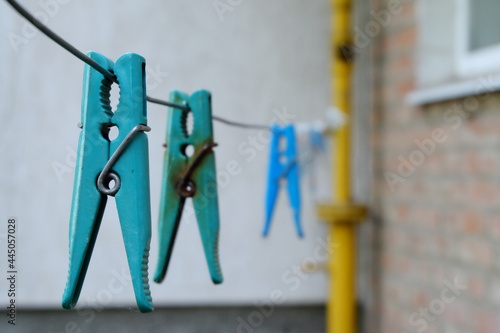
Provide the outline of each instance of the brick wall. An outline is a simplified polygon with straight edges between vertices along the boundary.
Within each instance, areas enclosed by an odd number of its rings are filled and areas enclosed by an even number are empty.
[[[372,141],[374,177],[372,206],[375,226],[374,239],[374,257],[376,262],[372,277],[373,287],[377,296],[370,306],[366,331],[387,333],[436,332],[500,332],[500,326],[500,138],[500,94],[494,93],[419,107],[409,107],[404,100],[406,94],[414,88],[415,82],[414,70],[417,35],[414,1],[403,1],[400,13],[391,15],[390,23],[374,36],[371,49],[374,63],[374,108],[372,117],[373,131]],[[396,1],[382,0],[375,5],[375,11],[386,10]]]

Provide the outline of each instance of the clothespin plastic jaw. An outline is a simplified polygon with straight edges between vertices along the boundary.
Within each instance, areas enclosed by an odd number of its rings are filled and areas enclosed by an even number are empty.
[[[115,196],[120,223],[137,303],[141,312],[153,311],[153,306],[147,276],[151,226],[148,149],[147,131],[145,77],[145,59],[138,55],[130,53],[122,56],[114,64],[102,55],[95,52],[89,52],[89,56],[102,66],[116,75],[120,88],[120,97],[116,112],[112,112],[109,100],[112,82],[94,69],[85,65],[82,107],[82,128],[79,140],[70,222],[69,245],[69,269],[67,283],[62,302],[63,308],[70,309],[75,306],[80,294],[107,200],[108,195]],[[119,134],[115,140],[110,141],[107,136],[110,126],[118,126]]]
[[[293,210],[296,229],[299,237],[303,237],[303,232],[300,219],[300,200],[299,177],[296,143],[296,139],[295,130],[293,124],[282,128],[275,125],[271,127],[272,133],[272,137],[270,145],[270,159],[268,175],[268,183],[266,201],[266,218],[263,232],[263,236],[267,236],[269,232],[272,218],[280,186],[280,180],[286,179],[287,183],[287,189],[291,206]],[[280,140],[286,141],[286,147],[283,151],[280,147]]]
[[[221,283],[223,279],[218,256],[219,218],[217,190],[217,181],[215,165],[215,156],[212,149],[216,145],[213,141],[213,136],[211,106],[211,94],[207,91],[202,90],[194,93],[190,96],[174,90],[170,96],[170,100],[175,103],[188,106],[190,110],[169,109],[166,140],[167,144],[165,155],[159,218],[159,254],[157,267],[154,279],[157,283],[163,281],[169,264],[185,201],[188,197],[192,198],[196,217],[207,262],[212,281],[216,284]],[[188,133],[186,121],[188,112],[192,113],[194,121],[192,133]],[[188,157],[188,146],[194,147],[194,153]]]

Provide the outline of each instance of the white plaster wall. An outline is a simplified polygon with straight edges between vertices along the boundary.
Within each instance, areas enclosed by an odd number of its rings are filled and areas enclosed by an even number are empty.
[[[150,96],[167,99],[170,90],[179,89],[190,93],[199,88],[212,91],[214,114],[240,121],[267,124],[284,109],[298,121],[321,119],[329,102],[329,9],[327,0],[231,1],[238,4],[220,20],[212,1],[188,0],[115,1],[81,0],[60,0],[61,5],[49,17],[48,25],[83,51],[95,50],[115,59],[125,52],[135,52],[145,56],[149,70],[167,73],[158,80],[149,74],[148,85]],[[5,2],[0,1],[0,201],[0,234],[5,234],[7,217],[14,216],[18,221],[18,306],[26,308],[43,307],[59,308],[68,266],[68,223],[73,185],[72,152],[76,150],[79,128],[83,64],[40,33],[32,34],[26,23]],[[235,128],[215,123],[217,168],[222,171],[230,160],[238,161],[242,171],[219,189],[221,222],[220,255],[225,281],[221,286],[211,285],[195,220],[191,217],[183,219],[167,278],[162,285],[152,284],[152,294],[156,305],[252,304],[269,298],[273,290],[283,291],[288,304],[324,302],[326,289],[326,274],[321,271],[299,277],[291,270],[309,257],[324,253],[317,238],[325,239],[325,226],[315,218],[313,197],[308,190],[306,177],[303,183],[303,222],[307,238],[300,240],[296,236],[286,195],[280,197],[270,237],[263,240],[260,235],[263,222],[268,150],[266,145],[260,143],[253,159],[238,152],[238,145],[258,135],[259,131]],[[116,280],[115,276],[128,271],[114,200],[110,199],[108,204],[80,299],[80,305],[136,306],[133,291],[127,280]],[[167,108],[149,104],[151,193],[153,233],[150,261],[150,277],[155,269],[157,254],[157,237],[156,232]],[[6,270],[6,239],[0,237],[0,277]],[[22,0],[23,4],[33,12],[43,12],[41,5],[50,1]],[[15,49],[9,38],[15,34],[27,39]],[[67,172],[57,175],[53,168],[54,162],[69,166]],[[6,302],[5,279],[0,278],[0,302]],[[328,186],[330,180],[323,174],[321,183]],[[116,292],[116,283],[124,289]]]

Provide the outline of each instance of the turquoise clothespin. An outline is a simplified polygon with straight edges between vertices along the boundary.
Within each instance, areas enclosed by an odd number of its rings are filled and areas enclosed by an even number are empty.
[[[170,108],[169,112],[166,137],[167,145],[165,156],[159,217],[159,254],[157,267],[154,279],[158,283],[164,279],[170,259],[186,198],[191,197],[192,199],[208,266],[212,280],[216,284],[221,283],[223,279],[218,257],[219,218],[215,161],[215,156],[212,149],[216,145],[213,141],[212,116],[211,109],[211,96],[209,92],[202,90],[194,93],[190,96],[177,91],[171,92],[170,101],[188,107],[184,110]],[[188,112],[192,113],[194,121],[192,133],[188,133],[186,121]],[[189,157],[189,145],[194,149],[194,153]]]
[[[148,140],[144,131],[148,131],[146,109],[145,72],[145,59],[138,55],[130,53],[122,56],[114,64],[102,55],[95,52],[89,52],[89,56],[99,64],[116,75],[120,88],[120,98],[116,113],[112,112],[109,99],[112,82],[90,66],[85,66],[82,106],[82,129],[79,140],[70,223],[69,246],[70,250],[68,279],[62,302],[63,308],[72,309],[78,300],[101,222],[108,195],[115,196],[120,223],[137,303],[141,312],[153,311],[153,306],[147,276],[151,226],[148,151]],[[107,135],[111,126],[118,126],[119,135],[113,142],[108,139]]]

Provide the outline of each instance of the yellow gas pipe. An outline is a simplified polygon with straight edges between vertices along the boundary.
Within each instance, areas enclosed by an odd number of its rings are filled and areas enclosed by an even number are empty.
[[[347,124],[335,132],[333,139],[333,186],[335,195],[333,203],[318,205],[317,210],[318,216],[323,220],[331,224],[329,242],[333,251],[328,264],[330,276],[330,284],[327,307],[327,333],[356,333],[356,292],[355,288],[356,226],[366,215],[366,207],[351,203],[350,131],[349,118]],[[351,14],[352,0],[332,0],[332,40],[333,44],[332,57],[332,72],[333,104],[348,116],[351,108],[351,65],[353,53],[349,46],[352,45],[351,22]]]

